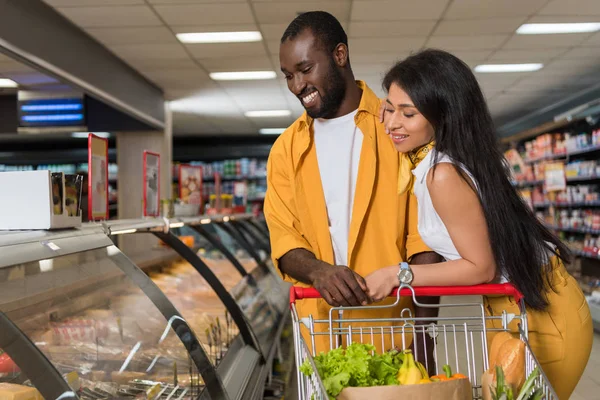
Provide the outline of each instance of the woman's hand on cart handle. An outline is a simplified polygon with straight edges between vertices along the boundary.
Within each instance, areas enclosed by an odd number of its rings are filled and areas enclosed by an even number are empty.
[[[429,287],[414,287],[415,296],[450,296],[473,295],[504,295],[511,296],[518,303],[524,296],[510,283],[502,284],[487,284],[468,286]],[[296,300],[312,298],[323,298],[316,289],[312,288],[292,287],[290,291],[290,303],[293,304]],[[401,296],[409,296],[412,294],[409,288],[403,288],[401,292]],[[388,297],[397,297],[398,288],[394,288]]]

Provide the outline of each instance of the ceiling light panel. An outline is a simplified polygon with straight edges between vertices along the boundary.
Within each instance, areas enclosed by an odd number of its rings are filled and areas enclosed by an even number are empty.
[[[275,79],[277,75],[274,71],[242,71],[240,72],[216,72],[210,73],[211,79],[219,81],[227,81],[250,80],[262,80]]]
[[[290,110],[258,110],[256,111],[249,111],[244,114],[246,115],[244,116],[253,118],[256,117],[283,117],[292,115]]]
[[[479,73],[501,73],[524,72],[528,72],[537,71],[543,68],[543,64],[539,63],[528,63],[524,64],[484,64],[476,66],[474,70]]]
[[[176,35],[179,41],[183,43],[237,43],[258,42],[262,40],[262,36],[260,32],[256,31],[241,31],[239,32],[207,32],[185,33],[179,33]]]
[[[585,23],[536,23],[524,24],[519,27],[516,32],[518,34],[528,35],[545,34],[557,34],[580,33],[587,33],[600,31],[600,22],[587,22]]]

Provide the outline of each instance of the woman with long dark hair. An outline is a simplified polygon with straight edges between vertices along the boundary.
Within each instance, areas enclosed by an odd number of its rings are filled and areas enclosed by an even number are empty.
[[[391,266],[377,271],[366,277],[370,296],[376,301],[383,299],[399,281],[417,286],[438,286],[471,285],[493,282],[511,282],[523,293],[528,313],[529,343],[561,400],[569,398],[585,368],[591,351],[593,331],[589,308],[578,284],[563,266],[570,258],[569,249],[537,219],[510,182],[510,172],[497,143],[494,126],[482,92],[470,68],[455,56],[440,50],[425,50],[396,64],[385,76],[383,84],[387,92],[384,121],[388,132],[397,150],[402,154],[404,172],[400,173],[399,192],[413,190],[418,202],[418,228],[423,242],[447,260],[443,264],[411,265]],[[505,297],[484,297],[485,308],[490,315],[499,315],[504,311],[518,313],[517,305]],[[511,329],[516,331],[516,324],[511,324]]]

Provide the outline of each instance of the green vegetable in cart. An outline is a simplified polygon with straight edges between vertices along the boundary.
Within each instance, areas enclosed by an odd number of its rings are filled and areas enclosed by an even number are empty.
[[[398,385],[397,376],[404,359],[404,354],[395,350],[389,351],[381,355],[375,353],[375,347],[368,344],[353,343],[345,349],[337,348],[326,353],[322,353],[314,358],[314,364],[330,399],[334,399],[345,387],[365,387],[389,385]],[[304,375],[309,376],[314,372],[310,362],[307,359],[299,369]]]
[[[496,386],[490,386],[491,400],[542,400],[543,396],[542,388],[534,389],[535,381],[539,375],[539,369],[537,366],[527,378],[517,396],[515,396],[512,385],[505,380],[505,376],[502,367],[496,365]],[[482,383],[484,386],[486,383]]]

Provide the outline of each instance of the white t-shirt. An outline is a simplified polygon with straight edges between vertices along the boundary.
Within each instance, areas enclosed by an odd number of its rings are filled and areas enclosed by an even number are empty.
[[[351,113],[335,119],[315,119],[313,125],[315,143],[319,168],[325,199],[329,221],[329,228],[336,265],[348,265],[348,239],[361,151],[363,138],[363,134],[356,125],[354,120],[357,110]]]

